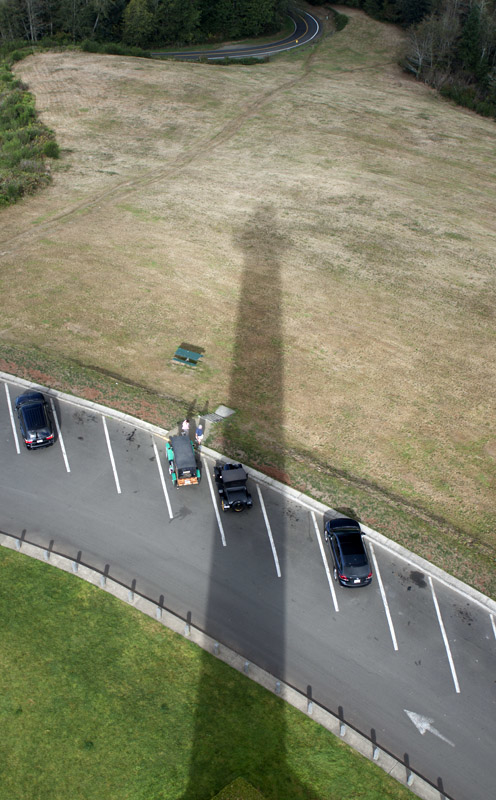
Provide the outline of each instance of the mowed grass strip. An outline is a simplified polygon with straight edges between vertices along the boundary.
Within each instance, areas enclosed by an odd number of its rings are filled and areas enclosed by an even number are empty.
[[[82,580],[20,554],[0,548],[0,625],[2,646],[0,650],[0,716],[2,727],[0,742],[0,800],[67,800],[68,796],[77,800],[208,800],[241,776],[268,800],[347,800],[351,797],[367,800],[406,800],[412,794],[318,725],[248,679],[159,624]]]

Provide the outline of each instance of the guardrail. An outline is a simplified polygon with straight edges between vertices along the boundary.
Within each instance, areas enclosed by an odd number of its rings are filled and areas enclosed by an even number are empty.
[[[103,590],[152,618],[172,631],[188,639],[208,653],[222,661],[281,698],[344,741],[355,750],[376,764],[398,781],[424,800],[454,800],[444,792],[441,778],[436,786],[417,773],[410,765],[408,755],[401,761],[378,743],[375,730],[371,728],[370,737],[347,722],[342,706],[338,706],[337,714],[319,703],[313,696],[311,686],[307,686],[306,693],[266,671],[208,635],[205,631],[193,624],[190,611],[184,619],[166,607],[163,595],[157,600],[136,592],[136,580],[129,585],[111,577],[109,564],[102,571],[82,561],[81,550],[75,558],[26,540],[25,536],[0,531],[0,545],[19,552],[72,574]]]

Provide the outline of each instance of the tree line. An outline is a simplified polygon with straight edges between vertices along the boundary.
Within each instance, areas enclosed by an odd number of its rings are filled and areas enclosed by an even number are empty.
[[[417,78],[435,87],[445,96],[484,115],[496,117],[496,0],[339,0],[345,5],[361,9],[378,20],[397,24],[407,29],[408,34],[403,66]]]
[[[64,44],[69,41],[76,43],[90,39],[101,42],[119,42],[138,47],[173,44],[180,45],[204,42],[210,40],[257,36],[280,29],[290,0],[0,0],[0,43],[5,45],[17,41],[36,43],[49,38]]]

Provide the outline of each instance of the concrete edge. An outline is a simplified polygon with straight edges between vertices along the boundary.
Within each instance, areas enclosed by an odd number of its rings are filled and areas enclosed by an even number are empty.
[[[458,579],[375,530],[361,523],[363,531],[373,542],[395,554],[397,557],[433,577],[447,587],[467,597],[489,613],[496,615],[496,601]],[[40,385],[4,372],[0,371],[0,380],[27,388],[39,390],[50,396],[128,423],[164,439],[168,437],[167,430],[127,414],[103,405]],[[267,486],[310,510],[320,514],[337,513],[330,507],[254,469],[247,467],[248,474],[259,483]],[[205,457],[226,463],[231,459],[203,445],[198,449]]]
[[[95,402],[81,398],[17,377],[4,372],[0,371],[0,379],[8,383],[13,383],[22,387],[41,391],[50,397],[62,400],[77,406],[101,413],[103,415],[118,419],[150,432],[165,439],[168,435],[167,430],[127,414]]]
[[[64,556],[52,553],[42,547],[24,542],[4,534],[0,534],[0,545],[8,549],[17,551],[76,576],[140,611],[217,658],[259,685],[273,693],[316,722],[364,757],[371,761],[423,800],[443,800],[446,796],[416,773],[330,712],[305,695],[241,656],[176,615],[100,573]]]
[[[390,551],[403,560],[435,578],[449,588],[468,597],[474,602],[490,613],[496,614],[496,602],[476,589],[466,584],[425,559],[408,550],[398,543],[360,522],[361,529],[373,542]],[[332,508],[254,469],[247,467],[247,473],[258,482],[273,489],[310,510],[320,514],[338,514]],[[225,456],[204,446],[199,449],[206,456],[224,463],[230,460]]]

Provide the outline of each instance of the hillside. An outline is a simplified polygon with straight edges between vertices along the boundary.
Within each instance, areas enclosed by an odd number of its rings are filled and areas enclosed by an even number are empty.
[[[400,71],[396,55],[404,34],[347,8],[351,23],[337,35],[325,37],[317,46],[256,67],[163,63],[74,52],[45,53],[18,63],[16,71],[34,93],[42,120],[55,132],[62,151],[52,185],[42,193],[2,212],[1,265],[3,307],[2,340],[11,347],[36,345],[49,354],[92,365],[199,407],[236,403],[243,437],[250,430],[252,451],[271,449],[272,421],[278,419],[288,449],[381,495],[399,497],[417,506],[426,519],[442,519],[428,530],[458,531],[461,543],[494,554],[496,343],[494,338],[496,181],[494,171],[495,123],[453,106]],[[266,292],[274,305],[261,308],[267,320],[265,342],[256,337],[261,375],[246,374],[236,362],[250,301],[257,319],[257,299]],[[191,373],[172,366],[170,356],[183,340],[205,348],[204,369]],[[398,536],[385,512],[355,505],[367,523]],[[270,381],[275,363],[282,364],[282,385]],[[344,493],[325,495],[335,505],[343,504]],[[483,576],[480,588],[488,589],[490,577]]]

